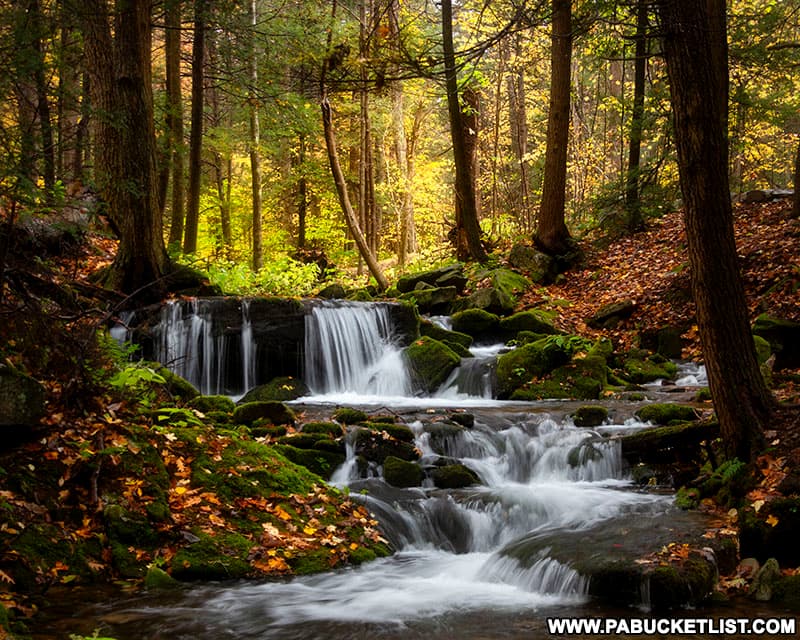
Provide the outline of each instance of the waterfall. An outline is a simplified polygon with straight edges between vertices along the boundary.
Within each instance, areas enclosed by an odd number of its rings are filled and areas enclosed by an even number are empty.
[[[396,344],[386,305],[339,302],[313,306],[305,319],[305,382],[314,394],[348,393],[361,395],[400,396],[411,396],[411,384],[406,370],[401,348]]]

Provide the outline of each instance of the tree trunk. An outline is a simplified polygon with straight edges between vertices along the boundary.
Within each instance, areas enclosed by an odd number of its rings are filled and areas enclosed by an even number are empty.
[[[483,263],[488,258],[482,245],[472,161],[469,155],[458,89],[457,70],[453,40],[452,0],[442,0],[442,19],[443,51],[448,110],[455,168],[455,209],[456,213],[455,236],[456,253],[459,260],[473,260]]]
[[[192,53],[191,126],[190,131],[188,196],[185,221],[183,250],[185,254],[195,253],[197,249],[200,192],[201,188],[204,98],[204,66],[205,58],[206,0],[195,0],[194,13],[194,33]]]
[[[143,297],[154,298],[167,290],[162,278],[170,267],[163,240],[161,218],[158,209],[150,54],[151,0],[118,0],[115,7],[113,36],[107,0],[85,0],[83,6],[86,11],[82,24],[85,31],[87,61],[91,79],[95,132],[95,176],[100,192],[108,206],[109,216],[119,230],[120,242],[116,257],[107,275],[106,284],[129,294],[146,288]]]
[[[795,157],[794,172],[794,179],[793,183],[794,189],[794,193],[793,206],[791,215],[795,218],[800,218],[800,144],[798,144]]]
[[[521,214],[520,219],[521,225],[526,232],[530,232],[532,228],[529,180],[528,137],[525,78],[523,69],[515,67],[509,71],[507,82],[507,89],[509,105],[509,120],[511,132],[512,146],[519,169],[519,203]],[[521,34],[516,34],[515,43],[515,59],[519,59],[521,55]]]
[[[166,61],[166,85],[167,103],[166,126],[168,134],[172,182],[171,220],[168,244],[172,246],[180,246],[182,241],[184,220],[184,200],[185,196],[184,181],[183,124],[183,111],[181,89],[181,0],[167,0],[165,9],[166,15],[165,53]]]
[[[306,135],[301,133],[299,137],[298,146],[298,153],[296,166],[299,168],[300,174],[297,183],[297,204],[298,212],[297,245],[298,249],[304,249],[306,245],[306,223],[308,204],[308,183],[305,164],[306,160]]]
[[[263,267],[262,229],[262,206],[261,169],[259,151],[260,141],[259,102],[256,95],[256,91],[258,83],[258,74],[256,37],[257,19],[257,0],[250,0],[250,20],[252,29],[249,65],[251,87],[249,93],[249,117],[250,129],[249,152],[251,172],[252,208],[252,267],[255,272]]]
[[[359,226],[356,214],[349,199],[346,179],[342,170],[339,160],[332,120],[332,116],[330,104],[324,91],[321,103],[323,126],[329,162],[336,187],[340,203],[348,229],[356,243],[360,253],[377,283],[378,287],[381,291],[388,289],[388,282],[375,257],[370,250],[366,240]]]
[[[572,41],[571,0],[552,0],[551,84],[542,200],[534,242],[543,252],[553,255],[565,254],[569,251],[571,238],[565,222],[565,207],[568,143],[569,137],[570,94]]]
[[[643,230],[644,224],[641,207],[639,189],[640,164],[644,114],[647,43],[648,11],[647,0],[639,0],[637,11],[637,24],[635,38],[634,96],[629,145],[627,178],[626,183],[626,201],[627,223],[628,230],[632,232]]]
[[[762,450],[764,443],[763,428],[768,423],[775,403],[766,387],[757,362],[744,291],[738,267],[729,187],[727,124],[728,83],[725,0],[658,0],[664,51],[670,83],[681,187],[685,206],[685,223],[699,331],[714,404],[724,442],[729,455],[748,461]]]

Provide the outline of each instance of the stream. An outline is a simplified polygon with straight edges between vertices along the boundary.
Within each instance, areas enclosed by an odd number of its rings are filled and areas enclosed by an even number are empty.
[[[293,403],[313,419],[327,415],[337,406],[356,406],[371,412],[390,411],[412,429],[424,463],[443,459],[462,463],[479,476],[480,484],[463,489],[439,490],[427,479],[421,487],[400,490],[385,483],[379,466],[360,476],[350,447],[346,463],[332,475],[331,482],[365,503],[379,521],[383,534],[398,551],[392,556],[341,571],[277,581],[190,585],[175,591],[131,594],[83,591],[70,593],[48,615],[51,621],[37,638],[56,638],[65,629],[90,635],[94,629],[118,640],[316,639],[405,638],[547,638],[546,617],[647,616],[647,585],[643,585],[639,609],[601,608],[587,596],[588,580],[572,567],[573,559],[588,549],[598,553],[613,546],[623,531],[633,549],[651,550],[663,537],[664,544],[685,530],[703,530],[702,517],[675,509],[670,491],[634,486],[614,435],[648,427],[632,417],[639,403],[616,400],[602,403],[610,409],[609,423],[594,429],[576,428],[568,415],[583,402],[510,403],[491,399],[493,359],[502,346],[485,344],[475,348],[476,358],[451,377],[433,398],[415,397],[391,328],[384,317],[364,304],[317,309],[307,318],[306,371],[312,394]],[[474,427],[443,433],[438,427],[450,413],[466,411],[475,417]],[[682,368],[680,384],[690,390],[705,383],[703,369],[688,365]],[[203,366],[181,364],[199,388],[213,388],[211,381],[199,379]],[[749,604],[721,615],[755,616],[761,610]],[[677,398],[655,385],[648,389],[648,396]],[[195,323],[193,340],[204,341]],[[219,369],[208,366],[209,376]]]

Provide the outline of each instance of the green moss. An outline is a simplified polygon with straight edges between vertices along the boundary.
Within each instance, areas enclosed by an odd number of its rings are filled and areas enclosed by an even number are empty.
[[[403,442],[391,437],[386,438],[382,431],[377,431],[365,428],[359,428],[355,435],[354,442],[356,453],[368,461],[382,464],[388,456],[394,456],[404,460],[410,461],[419,459],[419,453],[411,442]]]
[[[675,504],[678,508],[686,510],[694,509],[699,505],[701,497],[700,489],[695,488],[681,487],[676,494],[675,499]]]
[[[174,373],[166,367],[159,363],[154,362],[152,363],[147,363],[153,370],[165,380],[164,386],[172,396],[186,400],[190,400],[200,395],[199,391],[188,381]]]
[[[511,396],[512,400],[570,399],[589,400],[597,400],[604,386],[606,373],[605,360],[598,357],[587,356],[583,358],[576,358],[571,362],[555,369],[548,375],[532,382],[514,391]]]
[[[429,394],[435,392],[460,363],[460,357],[449,347],[445,344],[429,337],[423,336],[414,342],[405,349],[404,355],[411,370],[415,385],[424,392]]]
[[[588,355],[601,357],[607,360],[611,358],[614,351],[612,342],[607,338],[601,338],[593,344],[588,353]]]
[[[481,483],[477,474],[463,464],[454,464],[435,468],[432,473],[432,478],[434,483],[437,488],[446,489],[457,489],[475,485]]]
[[[499,325],[502,332],[509,334],[516,334],[522,331],[548,335],[562,333],[552,324],[552,314],[538,309],[536,310],[528,310],[516,313],[500,320]]]
[[[388,423],[375,422],[369,421],[359,425],[379,432],[384,431],[393,438],[399,441],[413,443],[415,439],[414,432],[407,426]]]
[[[293,446],[282,444],[284,445],[276,445],[274,448],[292,462],[305,468],[323,479],[328,479],[336,468],[345,462],[345,456],[343,452],[335,452],[317,448],[301,449]]]
[[[209,581],[242,578],[248,575],[251,570],[247,557],[254,543],[238,533],[221,531],[211,536],[198,529],[192,532],[199,540],[179,550],[171,561],[171,575],[178,580],[198,580]]]
[[[144,586],[148,589],[152,590],[157,589],[174,589],[179,583],[162,569],[156,566],[149,566],[144,581]]]
[[[655,381],[659,379],[673,379],[677,372],[677,365],[668,361],[657,362],[653,357],[646,359],[641,359],[635,358],[628,358],[624,361],[622,374],[625,379],[636,384],[642,384]]]
[[[467,334],[454,331],[450,331],[439,326],[429,321],[422,320],[420,323],[420,335],[430,337],[443,342],[458,344],[467,349],[473,344],[473,337]]]
[[[368,420],[369,416],[363,411],[354,408],[342,407],[333,412],[332,417],[335,421],[346,425],[357,424]]]
[[[235,404],[232,399],[227,396],[219,395],[203,395],[193,398],[188,404],[189,406],[203,413],[207,414],[211,412],[222,412],[226,414],[232,413],[235,409]]]
[[[498,301],[504,313],[512,312],[517,302],[518,295],[523,293],[531,287],[531,282],[525,277],[511,270],[501,268],[492,272],[491,277],[492,284],[497,293]]]
[[[293,433],[276,439],[276,443],[289,445],[296,448],[303,449],[312,449],[318,441],[327,438],[326,434],[316,433]]]
[[[684,422],[697,420],[698,416],[694,408],[688,406],[671,403],[654,403],[643,407],[637,411],[635,415],[644,422],[651,422],[658,425],[666,425],[675,421]]]
[[[575,426],[582,427],[595,427],[601,425],[608,417],[608,409],[602,406],[593,405],[578,407],[572,415]]]
[[[453,329],[454,331],[469,335],[475,338],[479,338],[498,333],[499,329],[499,317],[495,314],[486,311],[482,309],[468,309],[453,314],[451,318]]]
[[[277,438],[286,435],[287,431],[287,427],[284,425],[273,425],[260,421],[256,421],[250,429],[250,432],[253,437],[262,437]]]
[[[116,504],[108,504],[103,511],[107,534],[110,540],[143,548],[154,548],[158,541],[158,536],[148,519],[138,514],[131,512]]]
[[[757,356],[758,363],[763,364],[768,360],[772,353],[772,348],[769,342],[764,338],[755,334],[753,338]]]
[[[277,425],[282,424],[294,424],[295,419],[295,415],[292,410],[282,403],[277,401],[260,401],[256,402],[249,402],[238,406],[234,412],[232,420],[236,423],[249,425],[260,419],[265,419]]]
[[[310,422],[303,425],[302,430],[303,433],[323,434],[335,438],[343,436],[343,429],[339,424],[332,422]]]
[[[424,473],[421,467],[414,462],[407,461],[393,456],[387,456],[383,465],[383,473],[385,481],[389,484],[398,487],[410,487],[419,486],[424,478]]]
[[[502,399],[509,398],[514,391],[533,378],[542,376],[552,371],[560,365],[566,363],[569,359],[568,351],[563,347],[545,338],[536,342],[525,345],[498,357],[496,370],[498,390],[498,398]]]
[[[293,400],[309,394],[309,389],[302,380],[289,376],[283,376],[274,378],[265,384],[257,386],[251,389],[244,395],[240,401],[241,404],[260,401],[276,401],[283,402]]]
[[[711,401],[712,399],[711,393],[709,388],[705,387],[697,390],[695,394],[695,400],[699,402],[704,402]]]

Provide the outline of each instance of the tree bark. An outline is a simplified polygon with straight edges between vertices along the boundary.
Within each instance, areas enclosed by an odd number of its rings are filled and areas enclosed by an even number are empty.
[[[567,158],[569,131],[572,39],[571,0],[552,0],[551,90],[550,95],[542,200],[534,242],[543,252],[553,255],[566,254],[570,249],[571,237],[565,222],[565,213]]]
[[[795,157],[794,172],[794,179],[793,183],[794,189],[794,195],[792,213],[792,217],[796,218],[800,218],[800,144],[798,144]]]
[[[488,257],[482,245],[472,161],[469,156],[461,105],[459,98],[457,70],[453,40],[452,0],[442,0],[442,18],[443,52],[448,110],[455,168],[455,202],[456,222],[454,231],[457,256],[459,260],[485,262]]]
[[[202,170],[202,154],[203,138],[205,40],[206,22],[206,0],[195,0],[194,13],[194,33],[192,55],[191,124],[190,131],[188,195],[185,220],[183,252],[189,254],[196,253],[199,222],[199,206]]]
[[[641,207],[639,188],[641,167],[641,146],[643,131],[647,43],[648,9],[647,0],[639,0],[637,10],[637,22],[635,38],[634,87],[634,95],[629,144],[627,179],[626,183],[626,202],[627,224],[628,230],[632,232],[643,230],[644,224]]]
[[[167,289],[162,279],[170,267],[163,240],[161,218],[158,207],[150,54],[151,0],[119,0],[115,3],[113,35],[108,3],[104,0],[85,0],[82,6],[87,10],[82,23],[85,33],[87,61],[91,79],[95,132],[95,177],[111,218],[120,233],[119,249],[106,277],[106,284],[126,293],[147,289],[143,297],[153,298]]]
[[[172,246],[180,246],[183,237],[185,192],[184,185],[183,108],[181,90],[181,0],[167,0],[165,9],[166,21],[165,49],[166,65],[166,87],[167,103],[166,126],[168,134],[172,180],[171,220],[168,244]]]
[[[681,186],[685,207],[685,223],[699,331],[714,404],[725,446],[729,455],[748,461],[762,450],[764,443],[763,429],[770,419],[775,403],[766,387],[757,362],[744,291],[738,266],[729,188],[727,124],[728,84],[725,0],[658,0],[658,6],[664,40],[663,45],[670,85]]]
[[[260,140],[259,103],[256,93],[258,82],[258,65],[256,39],[256,30],[258,22],[257,7],[257,0],[250,0],[250,21],[252,30],[251,39],[251,49],[249,59],[250,82],[249,99],[249,121],[250,129],[249,152],[251,172],[252,210],[252,267],[255,272],[263,267],[262,229],[262,207],[261,168],[259,152]]]

